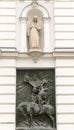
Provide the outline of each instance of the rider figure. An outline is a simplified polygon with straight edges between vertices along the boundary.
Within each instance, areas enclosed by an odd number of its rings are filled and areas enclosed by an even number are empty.
[[[42,87],[38,86],[34,88],[33,88],[32,101],[38,104],[40,108],[40,113],[44,112],[43,111],[43,105],[46,104],[46,99],[47,91],[44,91],[46,90]]]
[[[40,93],[40,86],[35,87],[33,89],[32,100],[33,102],[38,104],[40,109],[40,113],[41,112],[43,108],[42,105],[42,101],[41,97],[39,93]]]

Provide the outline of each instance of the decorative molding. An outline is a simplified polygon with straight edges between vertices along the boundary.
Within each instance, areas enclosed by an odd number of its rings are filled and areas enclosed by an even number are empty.
[[[24,7],[20,15],[20,17],[21,17],[25,16],[26,18],[28,11],[29,11],[33,8],[36,8],[42,11],[40,12],[43,12],[43,16],[45,17],[49,17],[49,13],[45,6],[42,5],[37,2],[31,2],[31,3]],[[24,10],[25,12],[23,16],[23,14]]]
[[[2,52],[1,56],[4,57],[17,57],[18,56],[18,52]]]
[[[40,59],[43,58],[48,58],[53,57],[51,58],[62,57],[73,57],[74,59],[74,50],[73,52],[69,51],[71,52],[64,52],[62,51],[58,52],[60,51],[55,51],[50,53],[46,52],[44,52],[41,50],[31,50],[28,52],[21,52],[23,53],[16,51],[18,50],[11,51],[13,50],[0,50],[0,57],[11,57],[24,58],[30,58],[31,57],[35,63]]]
[[[50,21],[51,17],[42,17],[42,20],[45,21]]]
[[[32,57],[33,61],[36,63],[39,59],[42,55],[43,56],[44,53],[43,53],[41,49],[30,49],[28,53],[29,56]]]
[[[42,20],[46,20],[44,21],[49,20],[52,18],[50,17],[43,17]]]
[[[37,1],[39,0],[32,0],[32,5],[33,7],[37,7],[38,3]]]
[[[24,58],[29,58],[30,57],[34,60],[38,61],[38,60],[42,55],[44,59],[45,58],[53,57],[53,53],[45,53],[40,50],[41,51],[31,51],[31,50],[28,52],[21,52],[23,53],[16,51],[12,52],[14,51],[1,51],[1,55],[0,56],[3,57],[11,57]]]
[[[54,52],[53,55],[53,57],[74,57],[74,52]]]
[[[20,22],[23,21],[23,22],[28,20],[28,17],[19,17]]]

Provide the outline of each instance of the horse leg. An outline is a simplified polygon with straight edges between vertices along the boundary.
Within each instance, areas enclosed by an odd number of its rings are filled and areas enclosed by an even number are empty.
[[[52,124],[52,127],[54,127],[54,117],[46,111],[45,112],[51,120]]]
[[[21,108],[18,108],[19,112],[21,112],[21,113],[25,118],[25,114],[23,108],[24,107],[19,107]]]
[[[33,124],[33,118],[32,113],[28,113],[29,119],[29,126],[31,127]]]
[[[52,122],[52,127],[54,128],[55,127],[54,118],[51,114],[50,117],[50,118]]]
[[[31,127],[33,124],[33,116],[31,112],[30,116],[31,122]]]

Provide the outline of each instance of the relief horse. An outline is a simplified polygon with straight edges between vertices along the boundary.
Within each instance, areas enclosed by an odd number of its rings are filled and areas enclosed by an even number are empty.
[[[40,109],[39,104],[38,104],[34,102],[23,102],[19,104],[17,108],[18,112],[19,110],[23,116],[26,117],[27,114],[29,118],[29,126],[32,126],[33,120],[33,115],[36,116],[36,115],[45,114],[51,119],[52,123],[52,127],[55,127],[54,120],[54,116],[53,118],[54,113],[54,109],[52,105],[46,104],[45,104],[41,107],[43,107],[43,111],[44,112],[40,113]]]

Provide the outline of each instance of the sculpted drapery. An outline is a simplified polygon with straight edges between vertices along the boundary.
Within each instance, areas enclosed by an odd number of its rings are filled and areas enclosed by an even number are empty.
[[[39,49],[40,48],[39,37],[39,32],[41,29],[40,25],[39,25],[37,16],[35,16],[34,15],[33,20],[30,25],[28,30],[29,44],[30,49]]]

